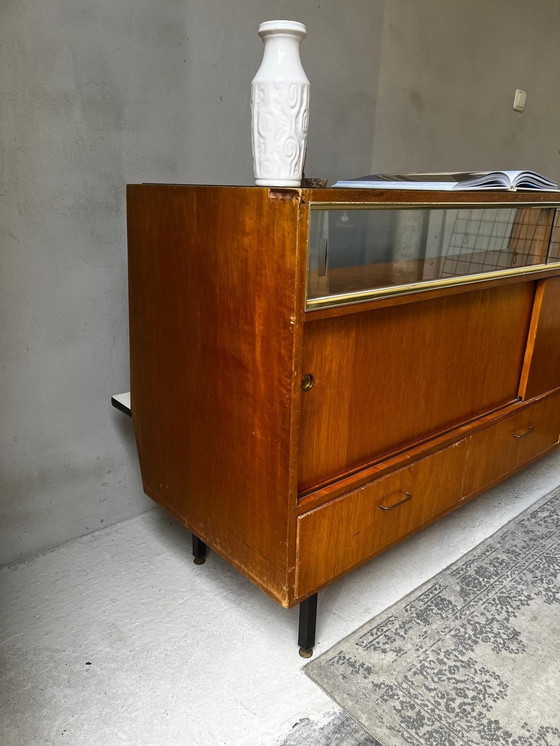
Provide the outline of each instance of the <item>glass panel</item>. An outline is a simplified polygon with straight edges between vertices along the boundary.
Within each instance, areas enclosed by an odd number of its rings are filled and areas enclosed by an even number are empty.
[[[557,210],[555,215],[548,256],[548,262],[560,262],[560,210]]]
[[[560,248],[560,227],[558,218],[551,236],[554,208],[464,208],[450,209],[312,209],[310,221],[308,275],[308,299],[398,286],[531,266],[559,260]]]

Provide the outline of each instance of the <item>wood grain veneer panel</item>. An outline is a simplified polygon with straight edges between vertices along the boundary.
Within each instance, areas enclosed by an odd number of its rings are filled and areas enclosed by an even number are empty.
[[[298,562],[296,588],[296,597],[304,596],[381,551],[425,524],[460,501],[463,494],[462,485],[467,440],[456,444],[323,506],[304,514],[298,518]],[[392,508],[384,511],[380,506]]]
[[[479,491],[505,477],[558,443],[560,432],[560,396],[556,395],[525,407],[519,412],[470,437],[465,482],[465,495],[468,496]]]
[[[542,281],[538,292],[534,318],[529,339],[529,354],[527,380],[521,392],[525,399],[529,399],[537,395],[560,385],[560,278],[551,278]]]
[[[516,399],[534,295],[534,283],[528,282],[345,316],[305,322],[303,373],[311,373],[316,378],[314,387],[303,395],[300,464],[300,490],[334,478],[444,430]]]
[[[514,192],[504,191],[460,191],[373,189],[343,188],[303,188],[301,192],[304,200],[310,203],[335,205],[370,204],[407,206],[412,205],[420,205],[435,208],[448,205],[481,206],[515,205],[526,206],[532,205],[556,207],[560,202],[558,192],[532,191],[518,191]]]
[[[276,194],[266,189],[142,185],[128,187],[128,210],[131,372],[132,409],[144,490],[196,534],[283,604],[287,604],[288,540],[288,515],[290,500],[295,504],[294,391],[299,395],[299,381],[293,376],[299,329],[295,321],[303,315],[303,268],[298,262],[298,195],[290,192]]]

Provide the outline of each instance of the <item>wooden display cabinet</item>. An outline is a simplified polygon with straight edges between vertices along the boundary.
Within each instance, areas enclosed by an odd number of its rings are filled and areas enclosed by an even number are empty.
[[[559,194],[540,192],[435,192],[154,185],[128,186],[131,403],[144,491],[193,532],[195,558],[200,563],[208,545],[285,608],[301,603],[299,641],[302,654],[309,654],[314,643],[317,593],[321,588],[557,446],[560,432],[560,261]]]

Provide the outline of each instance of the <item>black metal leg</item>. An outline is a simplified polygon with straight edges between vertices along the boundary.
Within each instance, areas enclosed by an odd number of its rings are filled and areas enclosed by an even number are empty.
[[[205,543],[193,534],[192,537],[192,543],[194,559],[194,563],[198,565],[204,564],[206,560],[206,552],[207,548]]]
[[[313,647],[315,643],[316,629],[317,607],[318,594],[316,593],[300,603],[299,610],[299,625],[298,636],[299,652],[300,656],[307,658],[311,657],[313,653]]]

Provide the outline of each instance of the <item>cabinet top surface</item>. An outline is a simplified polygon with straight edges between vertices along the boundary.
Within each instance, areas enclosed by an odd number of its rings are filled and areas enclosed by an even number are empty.
[[[128,185],[129,188],[217,190],[225,192],[258,191],[282,198],[292,197],[304,204],[335,206],[340,204],[360,206],[365,205],[396,205],[441,206],[458,204],[481,205],[508,205],[515,204],[560,206],[560,191],[542,191],[538,190],[510,191],[471,190],[457,191],[337,188],[332,187],[320,188],[292,188],[222,185],[200,185],[182,184],[145,183]]]

